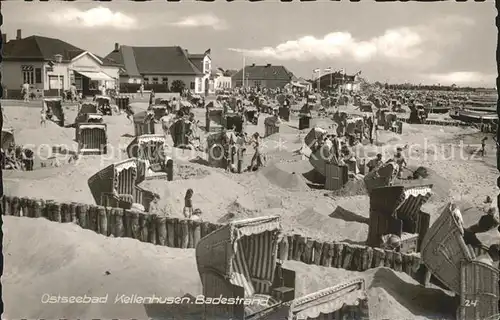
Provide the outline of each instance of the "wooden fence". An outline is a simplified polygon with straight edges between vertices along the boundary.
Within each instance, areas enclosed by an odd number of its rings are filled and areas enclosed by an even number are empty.
[[[223,225],[207,222],[203,222],[160,216],[153,214],[147,214],[139,211],[77,203],[61,203],[36,199],[4,196],[2,203],[4,215],[38,218],[42,217],[55,222],[76,224],[83,228],[107,236],[132,238],[144,242],[176,248],[194,248],[201,238]],[[294,260],[319,266],[339,268],[354,271],[364,271],[371,268],[380,267],[387,267],[397,271],[404,272],[415,278],[421,263],[419,255],[413,254],[407,254],[359,245],[339,242],[322,242],[299,234],[289,235],[284,234],[278,245],[278,257],[282,260]]]

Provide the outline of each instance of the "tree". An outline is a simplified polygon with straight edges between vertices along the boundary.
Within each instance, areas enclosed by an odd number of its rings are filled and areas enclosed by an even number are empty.
[[[174,80],[171,85],[170,92],[182,93],[185,88],[185,83],[183,81],[179,80]]]

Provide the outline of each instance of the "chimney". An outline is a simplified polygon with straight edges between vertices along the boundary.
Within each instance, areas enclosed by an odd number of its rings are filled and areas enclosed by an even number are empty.
[[[2,33],[2,44],[8,43],[7,42],[7,34],[6,33]]]
[[[251,67],[255,67],[255,63],[254,62],[251,66]]]
[[[271,64],[267,64],[266,68],[267,67],[271,67]]]
[[[120,47],[120,44],[119,43],[115,43],[115,47],[114,51],[119,51]]]
[[[17,33],[16,40],[21,40],[22,38],[22,31],[21,29],[17,29]]]

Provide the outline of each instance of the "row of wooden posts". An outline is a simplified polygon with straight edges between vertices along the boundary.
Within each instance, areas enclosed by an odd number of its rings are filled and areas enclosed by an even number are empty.
[[[4,215],[19,216],[37,218],[45,218],[51,221],[65,223],[74,223],[85,229],[107,236],[132,238],[144,242],[176,248],[195,248],[200,239],[222,226],[217,224],[148,214],[139,211],[75,203],[61,203],[36,199],[4,196],[2,203]],[[420,256],[412,254],[405,254],[359,245],[337,242],[323,242],[301,235],[283,235],[278,245],[278,258],[282,260],[294,260],[319,266],[339,268],[355,271],[364,271],[371,268],[380,267],[387,267],[397,271],[404,272],[414,277],[420,265]]]

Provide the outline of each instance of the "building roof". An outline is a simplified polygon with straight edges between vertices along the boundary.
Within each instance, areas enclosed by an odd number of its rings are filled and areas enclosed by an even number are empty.
[[[294,76],[292,72],[291,72],[283,66],[275,66],[270,64],[258,66],[254,65],[246,66],[244,71],[245,73],[245,78],[251,80],[277,80],[290,81]],[[231,77],[234,79],[242,79],[243,75],[243,68],[236,73]]]
[[[146,74],[165,74],[194,75],[201,75],[203,69],[202,58],[199,62],[199,56],[205,55],[192,55],[187,53],[187,51],[178,46],[164,47],[141,47],[125,46],[121,45],[119,49],[112,52],[105,57],[107,58],[122,63],[125,69],[125,75],[132,76],[140,76]]]
[[[42,36],[33,35],[19,40],[14,39],[7,42],[3,47],[3,60],[10,61],[18,60],[33,61],[53,61],[56,54],[62,54],[62,62],[68,62],[80,55],[86,51],[61,40]],[[96,56],[103,62],[103,65],[108,65],[112,66],[117,65],[116,62]]]

